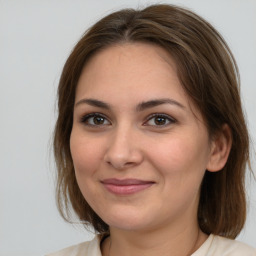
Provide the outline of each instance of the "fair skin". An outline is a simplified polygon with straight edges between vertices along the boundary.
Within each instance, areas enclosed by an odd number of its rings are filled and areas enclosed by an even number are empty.
[[[142,43],[127,43],[122,45],[112,46],[96,54],[87,64],[83,70],[78,83],[75,99],[74,118],[70,141],[70,145],[77,181],[83,196],[93,209],[110,227],[111,247],[109,237],[102,244],[102,254],[114,256],[139,255],[166,255],[180,256],[191,255],[208,237],[199,229],[197,219],[197,210],[199,198],[200,185],[206,169],[210,171],[218,171],[224,166],[228,156],[230,146],[229,131],[228,127],[224,126],[222,131],[214,140],[209,138],[208,132],[200,113],[190,100],[184,91],[177,76],[175,63],[165,51],[159,47]]]

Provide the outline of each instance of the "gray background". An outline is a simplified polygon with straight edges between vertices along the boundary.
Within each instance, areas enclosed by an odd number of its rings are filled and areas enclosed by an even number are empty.
[[[66,59],[72,48],[85,30],[97,20],[111,11],[126,7],[141,7],[160,1],[118,0],[96,0],[92,1],[84,0],[0,0],[0,112],[1,116],[0,135],[0,172],[0,256],[38,256],[90,238],[94,235],[78,226],[74,227],[64,222],[58,214],[55,206],[54,195],[54,168],[51,149],[51,138],[56,114],[55,109],[55,100],[56,90],[61,70]],[[192,0],[168,1],[164,3],[172,3],[191,8],[211,22],[223,35],[229,44],[236,58],[241,72],[242,90],[242,97],[246,112],[252,138],[254,142],[256,127],[255,102],[256,88],[255,84],[256,62],[256,0],[250,0]],[[256,186],[255,182],[247,180],[248,196],[250,204],[248,219],[245,228],[238,239],[256,247]],[[255,171],[255,156],[253,166]]]

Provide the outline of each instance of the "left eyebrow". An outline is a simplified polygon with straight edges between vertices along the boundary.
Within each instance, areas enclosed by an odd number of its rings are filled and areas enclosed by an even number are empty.
[[[146,110],[146,109],[154,107],[165,104],[170,104],[176,106],[180,108],[185,109],[185,106],[180,103],[177,101],[172,99],[166,98],[162,99],[157,99],[151,100],[144,102],[141,103],[137,105],[136,110],[138,112]]]

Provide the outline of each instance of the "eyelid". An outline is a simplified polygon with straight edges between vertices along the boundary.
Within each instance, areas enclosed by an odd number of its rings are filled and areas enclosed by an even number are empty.
[[[159,128],[164,127],[165,127],[172,124],[177,122],[177,120],[169,115],[161,113],[154,113],[150,115],[149,115],[146,120],[143,124],[143,126],[155,126]],[[152,119],[156,117],[162,117],[167,119],[170,123],[162,125],[147,125],[146,123],[150,121]]]
[[[81,123],[82,123],[87,126],[95,127],[106,126],[106,124],[98,125],[94,124],[96,125],[93,125],[85,122],[90,118],[97,117],[101,117],[108,121],[109,123],[108,125],[112,123],[110,122],[108,116],[107,118],[104,114],[97,112],[92,112],[94,113],[90,113],[82,115],[79,120],[80,122]]]

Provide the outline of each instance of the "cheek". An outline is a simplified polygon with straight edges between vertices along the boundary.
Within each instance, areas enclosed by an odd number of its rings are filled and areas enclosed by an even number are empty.
[[[81,136],[77,133],[71,133],[70,144],[70,148],[74,166],[76,179],[81,192],[86,200],[93,209],[94,207],[94,200],[95,196],[100,196],[95,188],[95,182],[97,182],[97,170],[99,169],[99,165],[102,154],[101,148],[94,140],[92,141],[88,138]]]
[[[100,147],[94,142],[96,141],[92,142],[88,138],[71,133],[70,144],[70,148],[74,166],[75,168],[76,173],[80,175],[89,175],[93,173],[97,168],[98,163],[99,164],[101,156],[101,150],[100,152],[101,147]]]
[[[158,170],[162,172],[163,175],[168,176],[172,176],[177,175],[177,177],[183,178],[194,175],[199,174],[201,177],[204,172],[208,161],[208,151],[204,149],[207,145],[204,140],[196,138],[186,137],[185,138],[184,134],[181,136],[175,136],[175,138],[170,140],[156,143],[152,151],[150,152],[151,156],[150,158],[153,159],[153,163]]]

